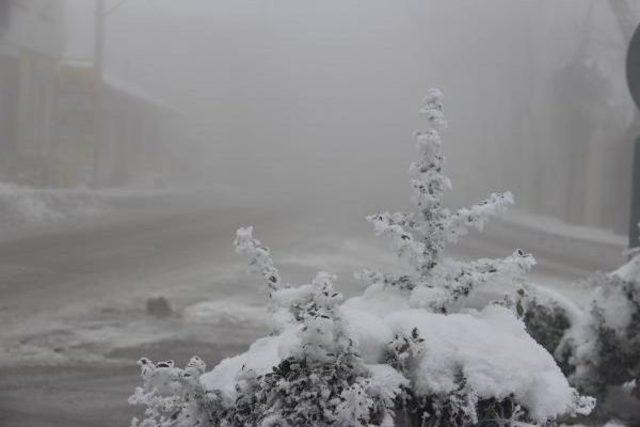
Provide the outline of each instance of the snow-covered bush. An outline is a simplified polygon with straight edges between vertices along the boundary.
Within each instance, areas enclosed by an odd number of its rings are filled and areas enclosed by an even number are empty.
[[[635,252],[629,262],[611,273],[595,272],[581,286],[593,289],[587,309],[579,309],[557,295],[542,295],[534,293],[522,294],[523,319],[531,335],[552,354],[572,384],[584,392],[604,397],[609,386],[624,386],[632,395],[637,394],[636,380],[640,377],[640,277],[640,255]]]
[[[450,311],[460,298],[467,296],[478,286],[493,281],[517,282],[535,262],[532,256],[518,250],[505,259],[484,259],[469,263],[442,258],[447,242],[455,242],[472,228],[482,230],[488,218],[505,210],[513,201],[512,193],[496,193],[469,208],[463,208],[453,212],[443,205],[444,192],[451,187],[450,181],[443,171],[445,160],[443,153],[440,132],[446,125],[442,103],[442,92],[433,88],[425,99],[420,112],[426,116],[429,126],[428,130],[415,132],[419,159],[410,166],[411,185],[413,194],[412,200],[418,211],[418,215],[402,212],[381,212],[370,216],[366,219],[373,224],[376,234],[387,237],[394,249],[412,268],[405,274],[396,276],[378,273],[366,272],[362,276],[369,284],[382,283],[386,286],[400,288],[409,294],[413,305],[444,312]]]
[[[522,309],[523,319],[531,336],[551,353],[571,384],[580,391],[598,397],[599,404],[590,419],[603,422],[613,415],[635,425],[640,419],[640,340],[638,334],[640,330],[640,256],[636,250],[630,261],[617,270],[610,273],[595,272],[580,287],[592,289],[589,302],[585,308],[580,308],[553,292],[528,285],[523,289],[518,301]]]
[[[131,427],[138,427],[201,426],[214,425],[211,416],[219,410],[219,400],[215,393],[205,391],[199,381],[200,377],[205,372],[206,364],[195,355],[184,369],[175,367],[173,361],[155,363],[143,357],[138,363],[142,370],[141,374],[143,383],[142,387],[138,387],[135,392],[129,399],[129,403],[133,405],[146,405],[144,418],[141,422],[136,418],[132,419]]]
[[[591,412],[594,400],[577,395],[549,353],[529,335],[517,313],[519,305],[508,299],[471,310],[465,303],[481,286],[496,282],[518,284],[534,262],[532,257],[519,250],[507,258],[463,262],[443,257],[446,244],[457,240],[471,227],[481,229],[488,217],[501,211],[513,201],[510,193],[494,194],[477,205],[452,212],[443,205],[442,196],[450,184],[443,172],[444,160],[439,132],[445,125],[440,90],[430,90],[422,109],[430,128],[416,134],[420,159],[411,166],[411,183],[418,214],[382,212],[368,217],[377,234],[387,236],[401,259],[406,260],[401,275],[367,270],[359,274],[367,286],[363,294],[345,301],[334,287],[335,276],[320,272],[311,283],[295,287],[283,281],[267,247],[254,238],[252,227],[238,229],[235,242],[237,252],[248,257],[250,269],[262,275],[266,285],[273,323],[273,333],[253,343],[246,353],[221,361],[214,369],[200,376],[197,383],[184,378],[183,370],[143,362],[143,386],[132,396],[132,402],[148,406],[141,426],[233,426],[248,425],[273,426],[324,425],[349,426],[390,425],[446,426],[544,424],[562,417]]]
[[[533,297],[527,301],[526,308],[522,308],[523,319],[530,335],[548,351],[553,352],[557,349],[566,331],[570,328],[571,324],[566,312],[564,308],[554,303],[554,301],[543,303],[539,302],[537,298]]]
[[[608,386],[618,386],[640,378],[640,255],[636,254],[629,262],[617,270],[607,274],[597,273],[587,280],[594,290],[588,310],[583,319],[567,331],[556,351],[556,356],[571,367],[570,377],[573,383],[581,389],[601,396]]]
[[[570,330],[584,321],[584,310],[566,298],[555,292],[529,283],[517,291],[517,312],[524,322],[528,333],[553,356],[564,374],[568,375],[574,371],[574,367],[569,362],[568,348],[562,344]]]

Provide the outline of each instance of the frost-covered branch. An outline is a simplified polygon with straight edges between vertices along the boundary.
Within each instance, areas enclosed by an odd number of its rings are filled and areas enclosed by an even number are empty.
[[[521,250],[517,250],[509,257],[502,259],[481,259],[468,263],[459,263],[457,267],[452,269],[449,274],[453,273],[451,278],[445,286],[449,289],[451,296],[451,302],[457,301],[460,297],[467,296],[475,288],[480,285],[493,281],[502,280],[509,283],[513,283],[529,272],[536,262],[532,255],[525,253]]]
[[[365,218],[374,226],[375,235],[387,237],[391,243],[393,248],[400,257],[407,260],[414,267],[419,268],[424,262],[425,247],[423,243],[415,239],[411,231],[409,231],[412,221],[412,216],[402,212],[398,212],[391,214],[387,212],[382,212]]]
[[[425,350],[425,340],[421,337],[417,328],[413,328],[410,334],[404,333],[397,333],[387,347],[387,352],[386,359],[395,369],[404,374],[408,374],[414,365]]]
[[[412,214],[400,212],[392,214],[384,212],[366,218],[373,224],[376,235],[382,235],[390,238],[394,250],[400,258],[408,259],[414,269],[413,273],[395,278],[382,274],[377,280],[383,280],[388,285],[400,284],[397,288],[416,289],[411,299],[420,306],[431,307],[442,310],[449,304],[470,293],[474,287],[507,273],[522,274],[533,265],[533,257],[515,254],[502,260],[482,260],[469,264],[449,262],[442,258],[448,242],[454,242],[468,233],[469,227],[481,230],[490,217],[501,213],[514,203],[511,192],[491,194],[487,199],[467,208],[462,208],[453,213],[443,204],[444,192],[451,188],[451,182],[444,172],[445,158],[442,148],[441,132],[447,125],[442,100],[442,92],[437,89],[430,89],[419,111],[427,118],[428,129],[416,132],[418,158],[409,168],[413,202],[420,214],[420,218],[415,218]]]
[[[514,202],[513,196],[511,192],[493,193],[487,199],[475,204],[469,208],[461,208],[454,214],[450,218],[448,226],[448,241],[455,242],[461,237],[467,234],[469,228],[473,227],[479,231],[483,230],[484,226],[490,217],[498,215],[506,211]]]
[[[205,392],[199,381],[200,376],[204,373],[206,367],[204,362],[195,355],[183,369],[175,367],[173,361],[155,363],[143,357],[137,364],[141,367],[142,387],[138,387],[129,399],[129,403],[133,405],[146,405],[144,420],[133,419],[131,425],[133,427],[165,427],[207,425],[211,413],[219,406],[220,398],[217,394]]]
[[[511,256],[501,259],[481,259],[471,262],[449,261],[433,269],[428,282],[423,282],[414,288],[411,297],[412,306],[425,307],[437,312],[447,312],[452,304],[465,297],[469,296],[473,290],[487,283],[494,282],[510,283],[511,284],[519,282],[522,278],[535,264],[535,259],[529,254],[517,249]]]
[[[234,241],[234,246],[237,253],[246,256],[249,260],[249,267],[251,272],[258,273],[265,279],[269,290],[269,294],[277,290],[282,287],[279,272],[275,266],[268,247],[264,246],[261,242],[253,237],[253,227],[249,227],[239,228],[236,233],[236,237]]]
[[[343,300],[342,294],[336,292],[333,282],[337,279],[334,275],[324,272],[319,272],[312,282],[312,291],[310,300],[303,307],[301,316],[303,326],[301,332],[301,338],[303,353],[302,358],[313,360],[331,360],[331,356],[343,352],[348,344],[341,320],[337,311],[337,307]]]

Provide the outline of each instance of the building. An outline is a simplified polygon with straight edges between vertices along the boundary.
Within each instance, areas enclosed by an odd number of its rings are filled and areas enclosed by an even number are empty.
[[[56,92],[56,107],[54,113],[54,132],[50,163],[50,183],[57,187],[72,187],[91,184],[93,178],[94,154],[97,141],[95,135],[96,92],[97,84],[92,62],[63,60],[60,64],[58,70]]]
[[[0,159],[0,179],[39,185],[48,185],[48,156],[51,149],[52,137],[52,123],[55,100],[58,62],[64,49],[65,27],[64,0],[0,0]]]
[[[107,76],[101,84],[97,84],[97,78],[92,62],[66,59],[59,66],[53,139],[49,156],[50,183],[55,186],[70,187],[81,185],[90,185],[98,187],[158,186],[171,179],[177,169],[182,172],[190,167],[180,162],[180,144],[188,140],[187,124],[181,113],[170,105],[149,95],[139,88]],[[100,114],[96,115],[97,96],[100,96]]]
[[[173,144],[178,138],[185,139],[187,125],[175,109],[135,88],[108,78],[99,84],[93,61],[64,59],[66,27],[64,0],[0,0],[0,180],[35,186],[71,187],[80,185],[121,186],[147,182],[158,184],[171,173],[177,153],[173,153]]]

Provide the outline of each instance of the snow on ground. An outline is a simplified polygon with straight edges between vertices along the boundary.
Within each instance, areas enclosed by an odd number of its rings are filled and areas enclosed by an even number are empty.
[[[67,218],[83,217],[96,215],[106,208],[97,193],[82,189],[76,190],[63,190],[41,189],[0,182],[0,228],[20,227],[55,223]]]
[[[115,362],[110,355],[118,353],[118,349],[177,339],[190,339],[200,342],[229,342],[246,344],[267,332],[265,297],[260,281],[248,275],[241,259],[233,257],[221,259],[213,253],[192,264],[180,265],[170,270],[142,276],[110,278],[99,286],[114,289],[99,298],[90,296],[88,302],[65,305],[53,313],[41,316],[23,313],[19,322],[6,325],[0,335],[3,345],[0,351],[0,366],[83,363]],[[270,244],[287,281],[302,282],[310,280],[316,270],[324,270],[338,273],[338,289],[348,296],[360,293],[362,285],[354,276],[354,272],[371,266],[388,270],[396,265],[395,260],[382,245],[372,239],[360,239],[326,235],[287,245]],[[574,301],[585,300],[587,292],[572,282],[578,278],[534,274],[530,276],[536,283],[565,295]],[[163,295],[171,304],[175,313],[167,319],[156,319],[145,312],[146,299]],[[131,283],[120,291],[111,280]],[[231,243],[229,239],[215,244],[230,248]]]
[[[222,260],[213,253],[209,256],[205,253],[202,260],[190,257],[190,263],[159,272],[137,277],[117,276],[112,280],[131,284],[119,290],[110,278],[98,280],[100,287],[113,288],[113,292],[106,292],[100,297],[88,295],[88,302],[64,305],[50,313],[16,313],[13,322],[6,323],[0,334],[0,366],[32,365],[49,365],[77,363],[112,363],[110,356],[119,349],[178,339],[187,339],[203,342],[247,343],[266,332],[266,309],[260,283],[248,275],[241,259]],[[281,264],[292,280],[305,277],[315,270],[316,263],[343,276],[346,293],[355,293],[361,285],[353,278],[352,267],[360,263],[363,257],[376,258],[376,252],[361,242],[324,238],[309,245],[306,241],[304,250],[281,251]],[[167,319],[156,319],[145,312],[146,299],[163,295],[171,304],[175,313]],[[224,240],[218,244],[231,250],[231,241]]]
[[[209,199],[218,200],[227,198],[232,190],[222,185],[192,188],[170,187],[160,189],[143,187],[92,189],[83,187],[71,189],[57,188],[40,188],[18,185],[12,183],[0,182],[0,240],[18,239],[27,236],[78,228],[80,226],[93,227],[106,221],[118,221],[136,214],[141,217],[167,213],[195,200],[205,201]],[[239,203],[247,203],[241,197],[235,196]]]
[[[119,356],[123,349],[145,346],[151,343],[175,340],[189,340],[207,342],[245,343],[264,331],[259,322],[265,307],[251,303],[253,292],[239,290],[243,285],[236,280],[242,273],[227,274],[214,267],[198,266],[185,271],[167,272],[139,280],[134,287],[126,292],[113,294],[87,304],[70,304],[45,315],[21,313],[19,321],[7,324],[0,334],[0,366],[41,366],[98,363],[120,363],[129,364],[142,354],[127,354],[124,361]],[[165,318],[157,318],[146,311],[146,300],[156,295],[169,299],[174,313]],[[198,302],[205,295],[216,295],[215,299]]]
[[[193,354],[198,354],[212,367],[220,358],[240,353],[252,342],[267,333],[262,284],[247,273],[242,258],[233,253],[232,240],[236,227],[254,223],[265,244],[269,245],[286,282],[307,283],[319,269],[338,274],[337,288],[348,297],[362,292],[361,284],[352,274],[365,268],[393,269],[397,260],[358,218],[327,233],[326,223],[310,223],[309,219],[322,216],[317,212],[282,213],[282,207],[250,209],[248,204],[218,203],[218,199],[205,206],[202,198],[172,197],[161,204],[140,203],[144,210],[142,215],[108,223],[113,212],[97,214],[101,229],[90,227],[74,230],[56,229],[56,236],[36,236],[14,241],[0,238],[0,294],[0,368],[11,380],[0,389],[0,397],[13,399],[0,409],[22,408],[35,416],[60,417],[60,425],[86,425],[81,422],[69,424],[69,419],[99,420],[97,409],[85,398],[86,406],[60,407],[60,398],[81,398],[74,390],[103,386],[104,379],[120,371],[108,392],[98,398],[121,409],[124,422],[133,409],[127,408],[126,400],[137,380],[134,362],[143,355],[159,360],[174,358],[182,364]],[[588,272],[588,266],[578,270],[570,267],[548,269],[544,260],[528,277],[536,283],[566,296],[574,302],[585,301],[588,291],[575,283]],[[455,251],[470,257],[508,255],[517,244],[496,245],[475,234],[466,239],[470,247],[456,247]],[[163,320],[146,314],[145,304],[148,297],[164,296],[174,308],[174,314]],[[55,390],[56,399],[41,393],[42,406],[22,405],[19,400],[50,383],[56,374],[55,383],[64,385],[65,390]],[[119,193],[126,206],[137,205],[135,195]],[[149,215],[149,210],[159,210],[157,219]],[[10,425],[22,425],[23,416],[16,412],[19,422]],[[78,372],[85,372],[80,386]]]

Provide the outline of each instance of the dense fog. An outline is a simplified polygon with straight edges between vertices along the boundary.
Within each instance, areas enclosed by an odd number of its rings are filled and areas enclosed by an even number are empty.
[[[626,133],[635,116],[624,78],[624,59],[630,34],[625,33],[624,20],[635,22],[636,17],[622,14],[614,2],[492,1],[485,2],[357,1],[298,2],[294,1],[194,1],[140,0],[126,3],[109,15],[106,26],[105,70],[109,75],[139,87],[179,109],[188,121],[190,134],[174,144],[185,149],[190,171],[199,170],[204,183],[225,183],[240,189],[251,189],[276,196],[287,195],[306,204],[312,200],[332,207],[386,205],[406,199],[405,170],[412,152],[411,132],[419,125],[415,111],[426,89],[435,85],[445,92],[450,121],[446,151],[459,202],[472,200],[491,188],[512,189],[522,209],[553,215],[570,222],[626,231],[626,218],[631,137]],[[69,24],[67,54],[72,57],[92,56],[92,6],[77,0],[68,4]],[[184,142],[195,137],[197,145]]]
[[[531,424],[577,422],[593,425],[619,420],[636,425],[640,417],[639,341],[640,257],[633,249],[632,192],[634,141],[640,134],[640,115],[629,94],[625,66],[628,46],[640,19],[640,3],[631,0],[0,0],[0,426],[127,426],[134,416],[147,417],[145,425],[161,425],[153,417],[170,416],[166,425],[192,427],[197,415],[209,419],[200,425],[257,425],[281,404],[237,408],[255,392],[245,387],[256,363],[276,375],[289,370],[280,349],[314,357],[307,344],[348,363],[320,364],[328,372],[340,364],[354,388],[312,402],[333,425],[382,425],[400,413],[398,387],[433,381],[458,387],[449,395],[424,395],[427,403],[460,406],[463,427],[496,414]],[[144,372],[162,381],[167,371],[185,381],[170,389],[179,394],[192,385],[197,394],[157,400],[151,380],[127,403],[139,382],[137,362],[142,356],[183,366],[196,354],[220,375],[192,360],[188,377],[170,363],[140,362]],[[344,393],[369,399],[374,370],[386,375],[386,401],[369,401],[357,423],[340,402]],[[290,393],[301,418],[312,393]],[[423,357],[422,371],[409,372],[404,357]],[[569,418],[595,404],[587,395],[600,399],[590,419]],[[317,337],[303,336],[311,319],[321,319]],[[248,276],[244,256],[263,277]],[[213,406],[198,400],[204,395],[221,397]],[[169,415],[163,404],[184,406]]]

